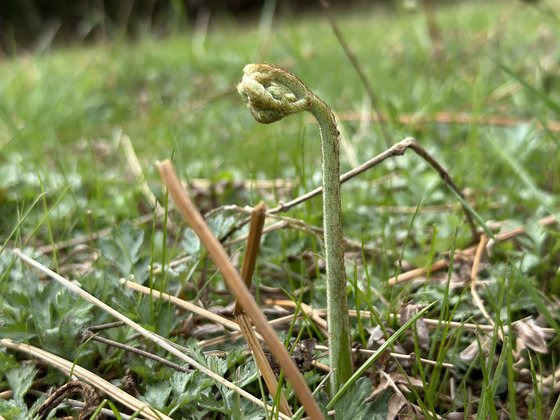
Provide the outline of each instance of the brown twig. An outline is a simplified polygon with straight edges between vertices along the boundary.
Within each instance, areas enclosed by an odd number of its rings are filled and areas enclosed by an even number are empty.
[[[26,344],[16,343],[9,339],[0,339],[0,345],[9,349],[26,353],[36,358],[44,361],[68,375],[71,374],[80,380],[85,381],[135,412],[139,412],[146,418],[152,420],[171,420],[171,418],[133,397],[102,378],[85,369],[79,365],[48,352],[42,349]]]
[[[278,391],[278,383],[275,375],[268,361],[264,351],[252,327],[249,317],[244,313],[240,304],[236,301],[234,309],[234,315],[252,353],[257,366],[262,375],[273,400]],[[252,210],[249,232],[246,249],[241,271],[241,275],[248,289],[251,287],[253,273],[255,268],[266,215],[266,209],[265,204],[261,203]],[[292,416],[293,414],[286,398],[283,392],[280,392],[279,407],[280,411],[287,415]]]
[[[374,167],[389,158],[403,155],[408,148],[411,148],[414,152],[425,160],[440,176],[446,185],[456,194],[464,199],[463,194],[453,182],[446,170],[413,138],[409,137],[395,144],[385,151],[362,164],[356,167],[340,176],[340,183],[342,184],[351,179]],[[277,206],[268,210],[266,215],[272,215],[278,213],[285,212],[302,203],[321,194],[324,187],[320,186],[298,197],[287,202],[282,202]],[[460,203],[463,209],[470,228],[473,241],[477,243],[479,235],[471,215],[464,205]],[[248,223],[249,219],[247,218],[238,222],[230,231],[226,236],[226,238],[230,236],[236,231]],[[235,209],[244,212],[248,212],[251,210],[234,206],[225,206],[211,211],[228,210]]]
[[[80,420],[88,419],[96,410],[100,403],[99,398],[94,388],[90,385],[80,381],[75,380],[69,382],[55,390],[37,409],[36,414],[40,419],[46,419],[51,410],[52,410],[62,403],[65,399],[71,395],[79,393],[83,396],[84,404],[80,412],[79,419]]]
[[[150,331],[138,324],[82,289],[79,286],[46,267],[37,261],[22,253],[18,248],[13,251],[15,256],[47,275],[83,299],[93,304],[112,316],[121,321],[145,337],[175,356],[189,364],[211,378],[217,383],[227,387],[258,406],[271,410],[273,409],[251,394],[232,383],[178,349],[176,344],[172,344],[158,335]],[[63,364],[66,372],[77,372],[73,364],[68,362],[64,360],[60,361],[54,356],[49,354],[49,361],[57,367]],[[7,347],[25,351],[32,346],[25,346],[16,344],[6,339],[0,339],[0,345]],[[33,348],[33,355],[46,353],[40,349]],[[100,386],[106,387],[106,382],[99,378],[98,382],[103,383]],[[280,417],[288,419],[283,413],[279,413]],[[88,376],[93,374],[83,369]],[[161,415],[160,418],[167,418],[169,417]],[[67,363],[71,366],[67,368]],[[147,415],[152,413],[144,413]]]
[[[168,294],[155,289],[151,289],[147,287],[131,281],[125,281],[125,285],[131,289],[163,300],[168,301],[181,308],[196,314],[216,323],[220,324],[233,331],[239,331],[239,326],[235,322],[228,319],[192,303]]]
[[[400,283],[409,281],[426,274],[428,272],[432,273],[448,267],[450,262],[446,259],[440,259],[429,267],[417,268],[388,279],[388,284],[393,285]],[[495,235],[495,239],[488,241],[487,248],[492,246],[496,241],[501,242],[522,234],[525,233],[525,229],[522,225]],[[539,220],[538,223],[543,226],[547,226],[557,222],[556,215],[549,215]],[[477,248],[477,244],[455,253],[464,256],[474,256]]]
[[[489,323],[491,325],[495,324],[486,310],[476,288],[477,286],[477,281],[480,263],[482,256],[483,252],[488,241],[486,235],[481,235],[480,240],[475,252],[471,273],[470,278],[470,289],[473,300],[480,311]]]
[[[232,334],[223,335],[211,338],[206,340],[202,340],[197,343],[200,348],[218,345],[226,341],[230,341],[231,342],[240,338],[243,337],[243,333],[230,333]],[[270,326],[277,326],[282,324],[291,322],[293,320],[294,316],[292,314],[279,318],[274,319],[269,321]]]
[[[241,270],[241,276],[244,281],[247,288],[250,288],[258,254],[265,220],[266,218],[266,208],[263,202],[254,207],[251,213],[251,217],[246,249]],[[242,308],[238,300],[235,304],[234,313],[236,315],[242,313]]]
[[[243,313],[236,314],[236,319],[238,322],[242,333],[252,354],[256,364],[265,382],[271,396],[273,400],[278,393],[278,383],[264,351],[253,329],[248,316]],[[279,407],[279,411],[289,416],[293,415],[292,411],[284,393],[280,389]]]
[[[285,348],[252,297],[239,273],[231,263],[223,247],[207,226],[199,212],[183,189],[171,162],[167,160],[159,165],[159,169],[162,179],[181,214],[200,239],[212,259],[223,276],[226,283],[267,343],[272,354],[284,370],[293,387],[296,394],[310,417],[314,419],[324,419],[323,415],[311,393],[307,384]]]
[[[117,348],[127,351],[152,360],[178,371],[186,373],[190,372],[191,370],[185,367],[172,362],[157,355],[131,346],[94,334],[90,328],[86,328],[81,335],[81,342],[84,342],[88,340],[92,340]]]
[[[270,305],[277,305],[283,307],[292,308],[296,309],[299,307],[306,315],[308,317],[314,321],[316,325],[320,328],[322,332],[326,334],[328,330],[327,322],[310,306],[302,302],[298,303],[291,300],[281,299],[266,299],[264,303]]]

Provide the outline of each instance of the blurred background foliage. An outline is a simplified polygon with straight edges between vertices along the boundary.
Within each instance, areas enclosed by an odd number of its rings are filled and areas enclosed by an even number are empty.
[[[147,27],[152,34],[166,35],[179,27],[194,24],[198,21],[206,21],[211,16],[226,17],[242,21],[258,17],[263,8],[276,7],[279,14],[298,14],[320,9],[319,0],[127,0],[17,0],[17,1],[0,1],[0,46],[3,53],[8,54],[54,42],[58,44],[85,41],[99,40],[126,35],[132,37],[136,37],[146,32]],[[330,0],[333,7],[366,6],[375,3],[384,3],[395,6],[397,2],[378,0]]]

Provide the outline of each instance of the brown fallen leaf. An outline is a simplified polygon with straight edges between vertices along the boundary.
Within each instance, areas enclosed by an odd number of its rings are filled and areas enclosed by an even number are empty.
[[[548,351],[544,332],[542,327],[537,324],[534,319],[529,319],[525,320],[521,320],[514,325],[518,336],[516,341],[518,350],[527,348],[540,353],[547,353]]]
[[[406,398],[400,393],[395,392],[389,399],[388,403],[387,420],[394,420],[399,414],[402,409],[407,403]]]
[[[460,359],[465,362],[469,362],[473,360],[477,356],[479,351],[479,347],[478,340],[474,339],[472,343],[463,350],[459,355]],[[484,354],[487,354],[490,342],[489,336],[481,336],[480,339],[480,344],[482,348]]]

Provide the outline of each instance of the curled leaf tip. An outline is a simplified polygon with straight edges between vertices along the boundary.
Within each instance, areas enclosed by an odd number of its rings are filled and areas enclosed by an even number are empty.
[[[242,80],[237,86],[238,92],[247,103],[249,109],[256,120],[262,123],[273,123],[288,115],[301,111],[308,110],[311,102],[312,94],[300,80],[285,70],[278,67],[266,64],[249,64],[244,67]]]

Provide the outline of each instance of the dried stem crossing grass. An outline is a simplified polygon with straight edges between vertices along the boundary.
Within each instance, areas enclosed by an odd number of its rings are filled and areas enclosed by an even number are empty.
[[[249,317],[244,313],[241,305],[236,301],[234,311],[234,315],[238,323],[256,362],[257,367],[261,373],[273,400],[278,394],[278,382],[271,366],[253,328]],[[251,287],[253,273],[255,268],[266,215],[266,208],[262,202],[253,209],[250,225],[246,250],[241,271],[241,275],[248,289]],[[290,416],[294,415],[284,394],[280,389],[279,400],[279,410],[283,413]]]
[[[42,272],[85,300],[93,304],[127,325],[143,336],[169,352],[180,359],[188,363],[217,382],[231,389],[250,401],[264,408],[265,404],[260,400],[212,371],[178,350],[161,337],[147,330],[146,329],[85,291],[75,284],[46,267],[37,261],[24,254],[18,248],[12,252],[20,259]],[[270,411],[272,407],[266,405],[266,409]],[[279,414],[283,418],[287,418],[281,413]]]
[[[140,413],[144,418],[152,420],[164,419],[171,420],[171,418],[133,397],[99,376],[76,364],[44,350],[27,344],[20,343],[16,343],[9,339],[0,339],[0,345],[9,349],[26,353],[35,358],[42,360],[65,373],[72,376],[93,386],[121,403],[135,412]]]
[[[199,237],[201,242],[205,247],[208,253],[222,274],[226,283],[265,340],[271,352],[285,372],[293,387],[300,402],[304,405],[308,415],[315,420],[324,418],[303,377],[292,359],[274,331],[270,326],[246,286],[238,271],[233,266],[222,246],[209,229],[202,217],[182,187],[178,177],[170,161],[165,161],[159,165],[160,173],[165,184],[178,209],[194,231]]]

